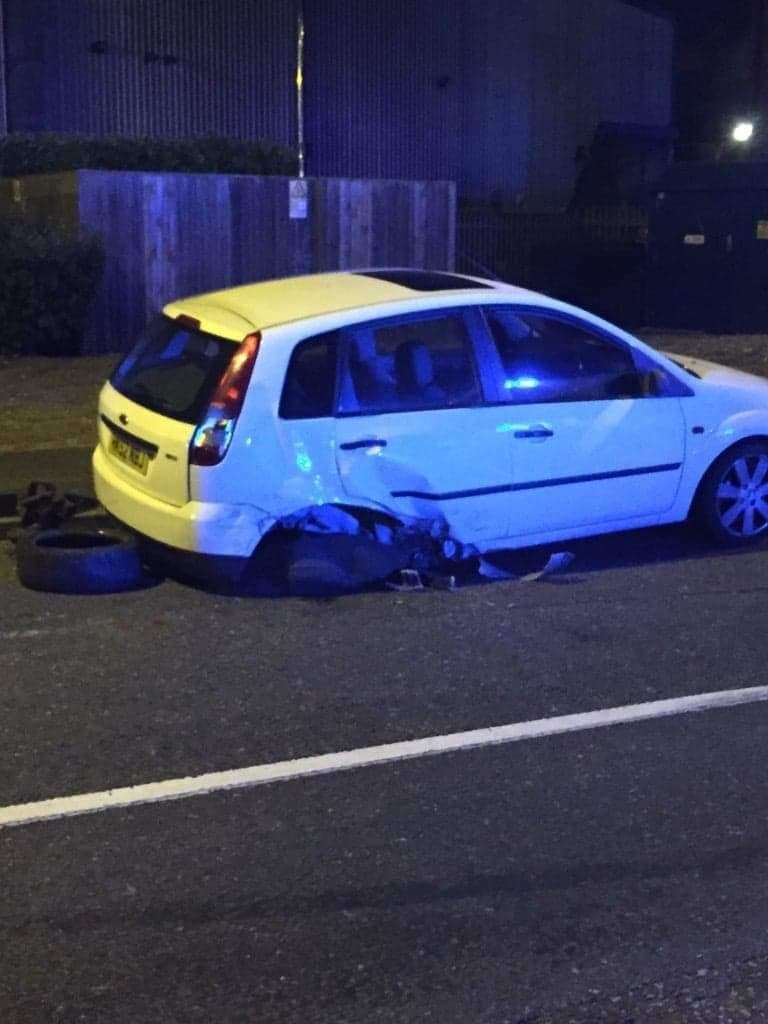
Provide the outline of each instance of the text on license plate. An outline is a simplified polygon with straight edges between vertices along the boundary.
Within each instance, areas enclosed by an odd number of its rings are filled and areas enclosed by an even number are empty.
[[[113,436],[110,442],[109,450],[112,455],[130,466],[141,474],[146,475],[148,470],[149,458],[147,453],[131,445],[127,442]]]

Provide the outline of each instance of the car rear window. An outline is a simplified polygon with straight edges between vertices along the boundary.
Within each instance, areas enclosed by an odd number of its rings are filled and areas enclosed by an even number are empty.
[[[174,419],[191,424],[197,423],[208,404],[217,384],[239,343],[197,330],[165,316],[161,316],[152,321],[133,349],[118,366],[111,378],[111,384],[121,394],[140,405]]]

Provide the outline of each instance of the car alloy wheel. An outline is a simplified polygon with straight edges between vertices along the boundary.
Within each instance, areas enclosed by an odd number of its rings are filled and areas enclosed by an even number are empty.
[[[717,543],[729,547],[742,547],[758,543],[768,537],[768,442],[757,439],[739,443],[719,456],[711,466],[701,483],[693,510],[699,523]]]
[[[715,494],[717,515],[723,529],[734,537],[745,540],[757,537],[768,529],[768,453],[748,455],[744,453],[733,459],[721,477]]]

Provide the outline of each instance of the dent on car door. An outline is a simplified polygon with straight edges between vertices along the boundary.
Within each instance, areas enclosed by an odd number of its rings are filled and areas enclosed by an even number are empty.
[[[649,375],[648,357],[621,340],[607,336],[585,322],[539,310],[505,307],[486,310],[486,321],[500,367],[500,399],[508,403],[505,431],[511,447],[510,533],[520,536],[640,517],[660,516],[673,505],[680,481],[685,442],[680,386],[664,370]]]
[[[508,519],[502,488],[509,484],[510,458],[507,442],[496,430],[498,418],[495,410],[483,406],[483,394],[474,352],[473,333],[480,328],[479,314],[472,310],[449,309],[358,324],[344,332],[336,425],[336,453],[341,483],[349,499],[387,508],[403,519],[444,520],[456,540],[477,541],[504,536]]]

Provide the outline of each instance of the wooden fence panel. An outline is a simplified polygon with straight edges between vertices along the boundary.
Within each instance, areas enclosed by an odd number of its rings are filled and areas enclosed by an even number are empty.
[[[131,172],[77,171],[79,224],[101,234],[107,255],[104,279],[94,302],[83,350],[90,352],[125,350],[149,316],[171,299],[252,281],[327,270],[390,265],[450,270],[454,268],[455,224],[455,186],[450,182],[415,182],[333,179],[308,179],[308,217],[290,218],[288,178]]]

